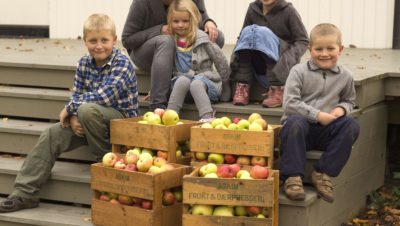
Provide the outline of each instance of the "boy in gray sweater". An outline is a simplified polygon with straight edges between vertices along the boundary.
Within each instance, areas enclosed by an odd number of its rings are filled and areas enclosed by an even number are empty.
[[[302,181],[305,175],[306,150],[317,149],[323,151],[321,158],[315,163],[315,169],[311,175],[311,180],[321,198],[328,202],[334,202],[333,189],[331,178],[338,176],[349,158],[352,147],[359,134],[359,126],[356,121],[348,116],[355,104],[355,91],[353,77],[350,71],[342,66],[337,65],[337,61],[343,50],[343,46],[341,42],[341,31],[333,24],[320,24],[313,28],[310,34],[310,50],[311,59],[304,63],[294,66],[291,70],[285,86],[285,91],[283,101],[284,114],[281,121],[283,125],[281,133],[281,161],[280,166],[281,178],[284,183],[284,190],[288,198],[294,200],[303,200],[305,196]]]

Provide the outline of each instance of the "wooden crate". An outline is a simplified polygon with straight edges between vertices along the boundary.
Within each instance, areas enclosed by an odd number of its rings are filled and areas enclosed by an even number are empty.
[[[110,143],[113,144],[113,152],[120,153],[120,146],[123,145],[160,150],[169,152],[168,157],[168,162],[179,163],[190,162],[190,159],[176,160],[176,151],[178,147],[178,143],[189,140],[190,138],[190,127],[200,124],[196,121],[186,120],[180,120],[183,124],[171,126],[142,124],[137,122],[143,119],[143,117],[134,117],[136,118],[117,119],[111,120],[110,137]]]
[[[91,165],[91,187],[93,190],[109,192],[135,197],[141,198],[153,201],[153,210],[147,210],[133,206],[117,205],[107,202],[98,200],[93,196],[92,205],[92,220],[95,225],[110,226],[125,226],[132,225],[133,221],[136,225],[147,226],[177,226],[181,225],[182,207],[181,203],[170,206],[162,206],[162,199],[163,191],[172,188],[182,186],[184,175],[188,174],[192,171],[192,167],[174,164],[175,169],[152,175],[147,173],[126,171],[108,167],[104,167],[101,163],[96,163]]]
[[[191,152],[199,152],[216,153],[240,155],[268,157],[267,166],[272,168],[273,164],[273,155],[275,135],[274,134],[278,127],[264,131],[244,131],[234,130],[214,129],[202,128],[199,126],[193,126],[191,129],[191,136],[190,140]]]
[[[255,179],[251,180],[244,179],[210,178],[198,177],[198,168],[189,175],[184,176],[183,183],[183,199],[184,207],[182,220],[184,226],[196,226],[200,225],[209,226],[240,226],[244,225],[249,226],[278,226],[278,210],[279,180],[279,171],[275,170],[272,171],[272,176],[264,180],[259,180]],[[194,215],[190,214],[188,206],[193,204],[219,205],[238,206],[259,206],[268,208],[269,218],[238,217],[204,216]]]

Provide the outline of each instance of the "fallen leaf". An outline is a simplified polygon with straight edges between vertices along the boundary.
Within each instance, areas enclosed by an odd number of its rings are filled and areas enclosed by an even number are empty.
[[[357,48],[357,46],[353,44],[351,44],[350,43],[349,48]]]

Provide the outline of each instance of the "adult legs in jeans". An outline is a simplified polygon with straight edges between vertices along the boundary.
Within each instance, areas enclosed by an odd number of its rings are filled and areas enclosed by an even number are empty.
[[[175,46],[174,40],[172,36],[168,35],[160,35],[146,41],[143,45],[136,49],[132,51],[131,57],[136,66],[151,73],[150,103],[149,107],[151,111],[157,108],[161,108],[165,109],[167,105],[170,82],[172,74],[174,60]]]
[[[56,160],[62,153],[70,151],[84,145],[89,145],[90,149],[99,162],[103,154],[109,151],[111,147],[109,143],[108,134],[109,120],[117,118],[124,118],[121,113],[112,108],[102,106],[95,104],[84,104],[78,108],[79,120],[84,130],[85,137],[76,136],[70,128],[62,128],[58,122],[44,131],[40,137],[38,142],[31,152],[29,153],[20,170],[15,181],[14,191],[9,197],[16,196],[27,198],[38,198],[40,188],[48,179]]]

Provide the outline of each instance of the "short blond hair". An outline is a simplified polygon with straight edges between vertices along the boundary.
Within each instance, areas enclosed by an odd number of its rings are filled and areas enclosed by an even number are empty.
[[[187,41],[188,39],[189,43],[195,43],[196,34],[198,27],[199,23],[201,20],[201,15],[197,7],[193,2],[192,0],[174,0],[170,5],[168,11],[168,15],[167,17],[169,29],[174,35],[174,33],[172,29],[172,23],[173,17],[175,12],[187,12],[189,13],[190,21],[190,25],[189,32],[187,36]]]
[[[315,38],[323,36],[332,35],[337,36],[337,43],[338,45],[342,45],[342,36],[341,32],[339,28],[333,24],[329,23],[322,23],[317,25],[311,30],[310,35],[310,46],[312,46]]]
[[[110,31],[112,36],[116,37],[116,30],[114,21],[108,16],[109,15],[98,13],[96,13],[91,15],[85,20],[83,28],[83,38],[85,39],[86,36],[88,32],[95,31],[101,31],[103,30]]]

